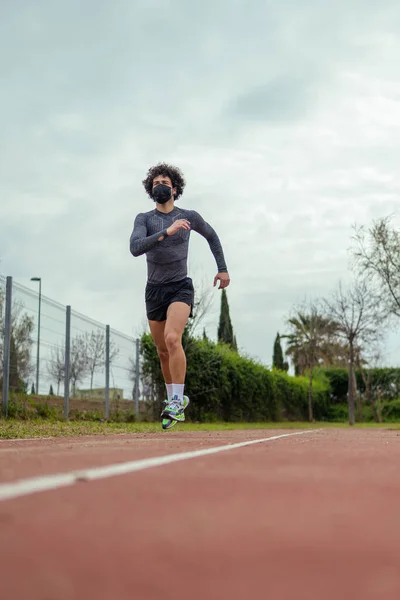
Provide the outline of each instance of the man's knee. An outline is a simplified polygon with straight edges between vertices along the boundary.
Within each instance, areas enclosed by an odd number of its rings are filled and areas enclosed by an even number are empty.
[[[157,347],[157,352],[159,357],[161,361],[168,360],[169,358],[169,353],[167,348],[164,344],[164,346]]]
[[[177,349],[181,344],[181,337],[176,331],[172,330],[171,330],[166,333],[165,337],[165,341],[168,352],[170,353]]]

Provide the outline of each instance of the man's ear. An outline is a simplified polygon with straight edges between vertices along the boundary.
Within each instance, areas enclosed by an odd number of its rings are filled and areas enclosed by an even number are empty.
[[[176,196],[177,192],[177,188],[175,187],[173,188],[172,189],[172,193],[174,197]]]

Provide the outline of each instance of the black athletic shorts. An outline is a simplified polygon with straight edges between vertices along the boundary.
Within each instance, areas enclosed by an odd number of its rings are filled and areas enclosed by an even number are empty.
[[[167,311],[170,305],[175,302],[183,302],[191,307],[190,317],[193,317],[194,293],[194,289],[192,279],[188,277],[179,281],[159,285],[147,283],[145,291],[145,296],[147,319],[155,321],[165,321],[167,317]]]

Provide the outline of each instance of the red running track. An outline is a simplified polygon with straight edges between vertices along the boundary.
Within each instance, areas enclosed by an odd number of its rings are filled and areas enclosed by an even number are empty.
[[[400,600],[400,433],[384,430],[325,430],[248,446],[185,461],[0,502],[0,596],[6,600],[171,600],[224,599],[313,600]],[[183,426],[177,431],[162,434],[59,440],[0,442],[0,479],[2,483],[33,477],[234,443],[290,432],[266,431],[243,431],[211,433],[185,433]]]

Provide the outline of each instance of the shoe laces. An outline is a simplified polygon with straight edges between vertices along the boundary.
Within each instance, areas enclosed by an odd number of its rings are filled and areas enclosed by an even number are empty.
[[[182,408],[183,404],[178,398],[173,398],[169,404],[168,402],[168,409],[177,410],[181,408]]]

